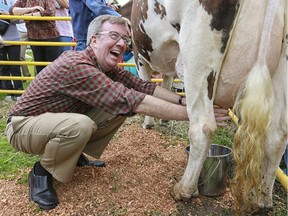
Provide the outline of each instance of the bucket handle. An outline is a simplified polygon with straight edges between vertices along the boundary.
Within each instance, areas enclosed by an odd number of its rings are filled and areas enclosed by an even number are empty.
[[[220,157],[217,157],[218,161],[218,163],[213,171],[208,178],[206,178],[204,182],[197,184],[199,185],[197,186],[202,185],[208,181],[213,175],[220,164],[221,162],[222,161],[218,158]],[[215,162],[212,162],[209,168],[210,170],[210,168],[213,164]]]

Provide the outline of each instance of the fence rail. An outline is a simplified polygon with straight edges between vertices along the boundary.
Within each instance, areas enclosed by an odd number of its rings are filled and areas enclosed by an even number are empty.
[[[34,41],[3,41],[4,44],[11,45],[24,45],[41,46],[76,46],[76,42],[50,42]]]
[[[36,20],[43,21],[47,20],[51,21],[71,21],[72,19],[71,17],[67,16],[36,16],[32,16],[16,15],[0,15],[0,19],[18,20]]]
[[[49,65],[51,62],[41,62],[25,61],[26,62],[22,61],[0,61],[0,65],[30,65],[45,66]],[[122,66],[127,66],[132,67],[136,66],[135,63],[120,63],[117,65]]]

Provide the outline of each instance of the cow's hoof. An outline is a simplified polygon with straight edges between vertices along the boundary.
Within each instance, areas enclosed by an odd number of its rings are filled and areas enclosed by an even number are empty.
[[[273,209],[272,207],[254,207],[253,209],[252,205],[250,208],[246,209],[242,209],[241,211],[245,212],[246,215],[269,215]]]
[[[170,194],[175,201],[181,201],[182,198],[180,194],[179,193],[175,193],[175,191],[173,188],[170,192]]]
[[[253,209],[257,209],[262,212],[269,211],[273,208],[272,194],[270,195],[266,195],[268,194],[258,197],[254,194],[253,194],[249,196],[249,200],[248,201]],[[263,194],[265,194],[264,192]]]
[[[177,201],[187,201],[191,199],[192,195],[188,193],[185,193],[177,183],[171,191],[170,194],[176,202]],[[196,193],[193,193],[193,198],[194,196],[197,197],[199,195],[197,190]]]
[[[142,124],[142,128],[147,129],[151,129],[155,126],[153,125],[152,125]]]
[[[269,206],[270,207],[259,208],[257,212],[254,214],[263,215],[269,215],[269,211],[270,213],[273,209],[271,205],[271,207]]]

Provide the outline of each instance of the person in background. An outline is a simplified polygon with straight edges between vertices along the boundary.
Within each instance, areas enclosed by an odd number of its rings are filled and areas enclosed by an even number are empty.
[[[20,35],[20,40],[23,41],[28,41],[28,38],[26,25],[24,21],[21,21],[21,23],[16,24],[18,31]],[[27,56],[26,52],[27,48],[27,45],[21,45],[20,52],[20,61],[26,61],[26,56]],[[21,65],[22,75],[26,77],[31,77],[31,74],[29,70],[27,65]],[[12,0],[13,5],[17,0]],[[23,84],[25,81],[24,79]]]
[[[56,10],[54,0],[17,0],[11,8],[10,7],[9,13],[12,15],[41,16],[55,16]],[[56,26],[56,22],[52,20],[43,21],[33,20],[27,20],[26,23],[28,38],[29,41],[48,42],[60,42],[59,32]],[[31,46],[32,51],[33,53],[34,61],[43,62],[51,62],[58,58],[61,53],[61,46]],[[34,74],[39,74],[40,72],[45,66],[36,66],[37,73]]]
[[[88,47],[82,51],[66,51],[57,59],[49,65],[33,80],[24,93],[14,106],[8,119],[5,132],[11,146],[17,150],[30,154],[41,154],[40,162],[36,162],[29,174],[28,180],[29,184],[29,199],[37,203],[42,209],[54,209],[59,202],[56,191],[53,187],[53,177],[61,182],[67,182],[72,179],[75,167],[83,164],[82,158],[83,152],[95,158],[99,158],[117,131],[128,117],[138,113],[158,118],[183,121],[189,120],[186,108],[186,99],[154,83],[144,81],[119,67],[118,63],[125,51],[127,46],[131,44],[130,33],[126,20],[117,16],[103,15],[94,19],[89,25],[87,37]],[[228,111],[224,110],[221,120],[226,120]]]
[[[20,40],[23,41],[28,41],[27,29],[24,22],[16,25],[19,33],[20,35]],[[21,45],[20,52],[20,61],[26,62],[26,55],[27,45]],[[23,76],[27,77],[31,77],[31,75],[27,65],[21,65],[21,68]],[[13,1],[16,2],[16,0]]]
[[[75,50],[77,51],[85,49],[87,44],[87,33],[88,27],[91,21],[95,18],[101,15],[108,14],[108,15],[121,16],[120,14],[115,11],[117,8],[116,4],[111,3],[107,4],[106,0],[85,0],[87,1],[79,0],[70,0],[70,14],[72,18],[72,23],[74,35],[75,38],[77,43]]]
[[[20,61],[20,45],[14,45],[4,44],[4,46],[1,46],[0,51],[0,60],[3,61]],[[6,41],[18,41],[20,40],[20,36],[18,31],[16,25],[17,22],[21,22],[18,20],[11,20],[8,28],[4,35],[1,35],[3,40]],[[12,76],[21,77],[21,70],[19,65],[1,65],[0,68],[0,75],[3,76]],[[23,84],[21,80],[1,80],[1,89],[14,90],[23,90]],[[5,100],[8,101],[17,100],[19,96],[18,94],[13,94],[11,93],[5,97]],[[7,5],[7,6],[11,7],[13,4],[12,0],[1,0],[2,3]],[[9,12],[1,9],[0,14],[7,15],[9,15]]]
[[[56,21],[56,25],[59,31],[60,35],[60,41],[63,42],[73,42],[73,30],[71,21]],[[65,17],[70,16],[68,12],[69,6],[69,1],[67,0],[54,0],[55,5],[56,9],[56,16],[63,16]],[[62,46],[61,49],[61,53],[62,53],[67,50],[72,50],[72,46]]]

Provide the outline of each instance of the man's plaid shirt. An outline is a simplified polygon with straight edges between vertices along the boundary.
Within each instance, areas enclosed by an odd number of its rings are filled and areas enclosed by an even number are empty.
[[[153,94],[156,86],[155,83],[145,82],[135,76],[119,67],[104,74],[101,70],[92,49],[89,46],[86,50],[78,52],[74,51],[69,51],[65,52],[57,59],[41,71],[30,84],[24,93],[16,103],[11,111],[11,115],[22,116],[34,116],[42,114],[46,112],[52,112],[56,113],[63,112],[84,113],[94,107],[99,108],[109,113],[127,115],[131,114],[133,110],[144,98],[146,94]]]

